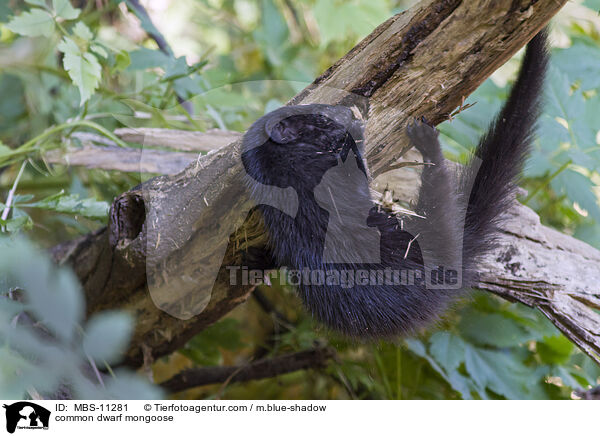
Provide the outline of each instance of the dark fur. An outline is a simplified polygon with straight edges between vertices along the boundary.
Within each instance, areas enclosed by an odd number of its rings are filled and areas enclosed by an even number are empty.
[[[481,161],[481,168],[474,159],[456,179],[446,168],[435,129],[420,121],[412,124],[406,129],[411,142],[431,165],[424,168],[416,211],[426,219],[409,219],[402,230],[396,218],[379,211],[371,201],[362,151],[362,124],[354,119],[350,110],[341,106],[313,105],[284,107],[261,118],[250,128],[244,138],[242,158],[252,196],[260,204],[268,193],[263,186],[293,187],[298,197],[298,212],[294,218],[273,206],[260,205],[269,237],[269,258],[273,258],[273,265],[250,265],[256,267],[285,266],[295,270],[410,269],[426,272],[430,266],[458,264],[463,276],[463,289],[476,283],[475,268],[479,259],[493,248],[500,218],[513,200],[515,183],[530,147],[531,138],[539,110],[541,91],[547,63],[546,34],[543,30],[529,43],[519,76],[504,107],[481,140],[475,154]],[[298,291],[305,305],[316,319],[333,329],[355,337],[387,337],[410,332],[436,320],[461,291],[449,289],[429,289],[421,281],[408,286],[358,285],[348,288],[332,285],[300,285]],[[328,182],[335,195],[335,213],[344,219],[336,220],[314,194],[327,174],[349,156],[354,157],[364,177],[342,177]],[[343,229],[364,226],[364,219],[368,226],[379,229],[381,262],[365,264],[353,259],[352,247],[361,247],[373,241],[362,240],[368,232],[348,232]],[[333,240],[336,253],[349,260],[342,263],[325,263],[323,255],[326,235]],[[336,221],[343,222],[344,227],[336,228]],[[409,243],[418,234],[418,240]]]

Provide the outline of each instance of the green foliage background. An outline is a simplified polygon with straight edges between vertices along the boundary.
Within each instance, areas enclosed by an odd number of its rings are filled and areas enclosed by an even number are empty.
[[[279,106],[305,86],[385,19],[409,6],[409,2],[386,0],[170,0],[146,2],[152,22],[137,12],[128,1],[0,0],[0,201],[15,187],[11,214],[0,222],[4,236],[0,250],[0,291],[14,296],[22,288],[29,298],[19,304],[5,297],[0,300],[0,397],[12,398],[53,391],[66,382],[78,397],[157,397],[161,393],[133,374],[112,374],[108,386],[93,386],[77,369],[84,360],[109,370],[128,340],[132,320],[122,313],[103,314],[83,326],[79,286],[67,270],[56,270],[27,239],[44,248],[93,230],[104,224],[111,199],[142,180],[139,174],[46,164],[45,155],[52,149],[80,145],[75,132],[91,131],[126,147],[140,147],[120,140],[111,133],[115,128],[133,125],[198,130],[216,128],[244,131],[257,117]],[[298,372],[268,380],[195,389],[176,395],[180,398],[376,398],[380,399],[569,398],[575,389],[586,389],[599,383],[600,369],[536,311],[479,293],[462,303],[444,322],[419,337],[395,343],[366,344],[350,342],[327,332],[310,321],[290,289],[275,287],[262,289],[293,322],[283,327],[251,301],[190,341],[181,352],[154,364],[155,379],[161,380],[190,365],[240,364],[257,355],[268,356],[324,344],[335,346],[340,357],[325,370]],[[600,134],[600,3],[596,0],[570,2],[553,21],[553,56],[543,117],[523,183],[529,194],[521,200],[539,212],[543,222],[600,248]],[[466,101],[477,105],[439,126],[447,157],[463,160],[506,97],[519,63],[521,52],[491,77]],[[28,331],[16,332],[11,323],[25,308],[44,321],[55,340],[50,346]],[[161,52],[149,34],[161,32],[172,47]],[[50,383],[39,380],[39,372],[52,375]],[[191,115],[179,104],[187,99],[192,108]],[[47,357],[33,351],[44,345]]]

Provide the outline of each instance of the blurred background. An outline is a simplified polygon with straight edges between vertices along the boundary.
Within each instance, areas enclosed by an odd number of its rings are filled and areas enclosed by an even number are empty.
[[[111,143],[134,148],[140,144],[125,143],[111,132],[120,127],[156,127],[201,131],[215,128],[243,132],[256,118],[284,104],[387,18],[411,6],[412,1],[374,0],[150,0],[144,1],[94,0],[0,0],[0,214],[12,189],[11,214],[1,214],[2,232],[14,241],[18,234],[44,248],[86,233],[105,225],[110,202],[118,195],[152,175],[55,163],[55,152],[82,147],[82,133],[93,133]],[[181,351],[154,364],[152,371],[157,383],[190,366],[238,365],[251,359],[305,349],[321,343],[335,346],[339,357],[325,369],[303,371],[255,382],[207,386],[178,393],[175,398],[280,399],[363,399],[573,398],[575,390],[597,386],[600,370],[538,312],[480,292],[473,295],[430,332],[409,340],[364,345],[335,336],[309,320],[291,288],[275,286],[260,288],[284,316],[286,323],[269,315],[252,299],[191,340]],[[552,64],[546,89],[544,112],[522,186],[528,191],[520,200],[538,212],[543,223],[600,248],[600,96],[600,0],[570,1],[552,21]],[[522,51],[497,71],[465,102],[477,104],[438,126],[447,158],[463,160],[506,97],[519,65]],[[23,363],[24,356],[9,352],[0,361],[0,393],[10,371]],[[122,314],[114,333],[127,338],[132,323]],[[8,265],[16,255],[5,250],[0,259]]]

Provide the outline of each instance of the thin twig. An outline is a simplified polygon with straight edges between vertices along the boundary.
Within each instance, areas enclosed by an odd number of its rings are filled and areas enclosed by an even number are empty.
[[[227,387],[231,382],[233,378],[245,368],[250,365],[250,361],[243,366],[239,366],[237,370],[235,371],[223,382],[215,396],[216,399],[221,399],[221,398]]]
[[[434,163],[428,162],[419,162],[415,161],[417,162],[402,162],[394,164],[392,164],[388,167],[388,171],[392,170],[399,169],[406,167],[413,167],[420,166],[435,165]]]
[[[24,161],[22,164],[18,174],[15,180],[11,189],[8,194],[7,199],[5,204],[5,208],[2,213],[1,218],[4,221],[6,221],[10,212],[12,201],[13,203],[14,196],[21,177],[24,171],[27,161]],[[2,229],[3,233],[6,229],[3,225]]]
[[[162,387],[171,392],[178,392],[195,387],[227,382],[231,383],[268,378],[309,368],[323,368],[335,355],[334,350],[328,347],[320,347],[266,359],[239,366],[224,366],[197,368],[184,370],[161,384]]]
[[[151,38],[155,41],[162,52],[171,57],[174,57],[174,53],[164,37],[158,30],[152,21],[147,11],[141,3],[137,0],[127,0],[127,3],[136,15],[142,20],[142,17],[150,23],[155,31],[151,31],[144,29],[150,38]],[[188,102],[184,100],[181,96],[177,95],[177,101],[186,112],[191,115],[193,114],[193,106]]]
[[[145,29],[147,34],[156,42],[160,50],[167,55],[172,56],[173,52],[163,35],[157,30],[150,17],[147,11],[141,3],[137,0],[128,0],[127,3],[130,4],[133,11],[141,20],[143,18],[150,22],[157,32],[152,32]]]
[[[406,251],[404,255],[404,259],[406,259],[410,250],[411,247],[413,243],[420,235],[420,233],[415,236],[415,237],[410,240],[407,246],[407,247]]]
[[[88,360],[93,371],[93,372],[97,379],[100,385],[104,388],[105,386],[102,376],[94,361],[88,353],[85,353],[86,357]]]
[[[599,400],[600,398],[600,385],[595,387],[588,390],[578,389],[575,390],[574,393],[578,398],[585,400]]]

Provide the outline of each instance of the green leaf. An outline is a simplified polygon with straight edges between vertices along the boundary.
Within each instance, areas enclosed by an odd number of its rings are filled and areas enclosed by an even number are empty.
[[[337,10],[335,2],[328,0],[318,0],[313,10],[319,30],[321,43],[322,46],[327,46],[329,43],[337,38],[342,38],[346,36],[346,22],[349,20],[344,15],[345,10]]]
[[[58,46],[59,51],[64,52],[63,65],[73,83],[78,87],[81,96],[80,105],[89,99],[97,87],[101,78],[101,67],[96,57],[89,53],[82,53],[76,43],[68,37],[64,37]]]
[[[170,80],[178,77],[182,77],[188,74],[189,68],[187,64],[185,56],[182,56],[178,58],[171,61],[165,70],[165,75],[164,73],[163,79]]]
[[[3,114],[0,118],[0,128],[6,132],[4,129],[15,128],[21,116],[26,115],[27,111],[25,105],[25,89],[23,85],[24,82],[30,84],[30,80],[22,79],[3,71],[0,77],[0,94],[2,97],[0,100],[0,114]]]
[[[49,13],[41,9],[36,8],[31,10],[13,18],[10,22],[6,24],[6,27],[13,32],[21,35],[34,37],[35,36],[51,36],[53,33],[55,25],[53,19]]]
[[[370,0],[346,2],[326,0],[318,0],[313,10],[314,15],[318,25],[321,38],[321,45],[326,46],[332,41],[347,40],[350,35],[357,37],[361,37],[366,35],[387,18],[391,15],[384,0]]]
[[[128,399],[159,400],[163,398],[162,390],[138,375],[129,371],[123,370],[117,370],[115,378],[110,378],[106,384],[106,391],[105,395],[110,399],[119,399],[124,400]]]
[[[66,342],[71,342],[77,325],[82,320],[84,304],[79,284],[73,273],[67,269],[57,269],[47,256],[42,255],[42,251],[28,243],[21,242],[10,247],[9,253],[10,257],[0,257],[0,270],[7,267],[14,283],[26,291],[27,310],[32,312],[36,318],[55,334]],[[4,271],[0,271],[1,276]]]
[[[526,175],[529,177],[542,177],[551,174],[555,174],[563,164],[567,163],[569,159],[565,152],[558,152],[564,145],[569,143],[571,139],[569,130],[561,124],[555,119],[544,113],[540,118],[538,132],[539,132],[538,139],[534,142],[532,152],[528,158],[526,168]]]
[[[585,6],[595,11],[600,11],[600,0],[585,0],[583,3]]]
[[[583,110],[584,106],[584,100],[580,90],[571,94],[571,83],[567,75],[554,66],[549,67],[545,98],[545,103],[544,112],[552,117],[560,117],[568,121],[577,118]]]
[[[561,366],[554,367],[552,375],[560,377],[564,385],[565,385],[573,389],[578,389],[585,388],[587,383],[582,383],[582,381],[586,379],[580,374],[575,374],[567,368]],[[594,384],[596,384],[594,380]]]
[[[588,384],[595,385],[597,384],[597,381],[600,377],[600,366],[595,362],[588,356],[581,353],[575,353],[572,358],[572,363],[580,368],[584,374],[588,381]]]
[[[83,349],[92,360],[98,364],[105,362],[109,364],[116,362],[121,356],[126,349],[133,330],[133,322],[130,316],[123,312],[105,312],[94,316],[87,324],[85,337],[83,343]]]
[[[21,205],[24,207],[29,207],[42,209],[82,216],[94,219],[102,219],[106,217],[108,213],[109,207],[108,203],[90,198],[81,200],[77,194],[66,195],[62,190],[61,192],[46,198],[38,202]]]
[[[9,6],[5,3],[4,2],[0,2],[0,23],[3,23],[7,21],[13,14],[13,12]]]
[[[263,0],[261,3],[263,28],[270,44],[276,46],[285,42],[289,36],[289,32],[287,24],[282,14],[272,0]]]
[[[566,363],[569,361],[574,349],[574,344],[567,339],[562,335],[556,335],[558,336],[546,337],[541,341],[536,344],[536,348],[541,358],[543,363],[557,364],[561,365]]]
[[[27,230],[33,228],[33,223],[32,219],[28,216],[19,216],[5,221],[0,218],[0,227],[5,227],[8,233],[14,233],[20,230]]]
[[[480,345],[489,345],[501,348],[515,346],[517,346],[531,339],[529,333],[516,322],[501,315],[496,313],[485,313],[474,310],[468,310],[462,318],[459,327],[462,334],[471,341]]]
[[[30,365],[21,355],[7,347],[2,347],[0,350],[0,361],[2,361],[2,365],[0,367],[0,391],[3,399],[11,399],[24,398],[23,396],[26,392],[28,384],[26,382],[22,377],[15,377],[15,374],[19,374],[23,373],[24,369],[29,369]]]
[[[430,351],[435,360],[447,371],[450,372],[456,369],[464,359],[464,353],[465,349],[463,340],[457,336],[447,332],[440,332],[433,335],[430,340]]]
[[[186,77],[178,79],[173,82],[173,87],[178,96],[186,100],[193,98],[201,94],[204,90],[201,84],[201,80],[197,77],[196,78]]]
[[[106,59],[108,56],[108,54],[106,50],[101,45],[97,44],[93,44],[90,46],[90,50],[93,52]]]
[[[49,290],[49,294],[43,296],[37,293],[34,308],[41,317],[42,313],[44,317],[42,321],[57,334],[66,340],[65,341],[70,342],[83,316],[84,308],[84,299],[77,279],[71,271],[66,269],[60,269],[50,276]]]
[[[536,382],[537,380],[533,378],[530,370],[524,366],[510,354],[501,352],[481,349],[474,347],[467,347],[465,355],[465,366],[470,376],[480,389],[479,392],[483,399],[486,397],[485,389],[489,389],[509,399],[525,399],[529,397],[528,394],[527,384]]]
[[[472,399],[471,390],[475,390],[471,381],[458,373],[455,369],[450,374],[446,374],[445,370],[438,364],[438,362],[427,353],[425,346],[420,340],[412,339],[406,339],[405,344],[410,351],[420,357],[425,359],[431,366],[453,389],[461,394],[464,399]]]
[[[600,249],[600,224],[594,221],[579,225],[576,229],[574,235],[577,238],[595,247],[595,248]]]
[[[569,200],[576,202],[584,209],[597,221],[600,221],[600,208],[597,197],[593,190],[595,186],[593,182],[586,176],[570,169],[567,169],[551,181],[551,186],[556,192],[567,196]]]
[[[26,2],[26,3],[30,4],[44,8],[48,7],[47,6],[46,0],[25,0]]]
[[[33,199],[35,195],[31,194],[16,194],[13,198],[13,204],[15,205],[25,203]]]
[[[5,145],[0,141],[0,157],[4,156],[2,155],[7,155],[13,152],[13,150],[7,146]]]
[[[600,50],[597,46],[593,46],[586,44],[579,40],[575,39],[572,46],[567,49],[559,49],[553,52],[552,60],[552,64],[557,66],[559,69],[567,74],[571,82],[581,80],[581,89],[588,90],[600,86],[600,76],[598,73],[598,64],[600,61]]]
[[[53,0],[52,2],[54,11],[56,16],[62,18],[66,20],[70,20],[75,19],[80,15],[81,9],[75,8],[71,5],[70,0]]]
[[[114,70],[118,71],[122,71],[126,68],[131,64],[131,59],[129,54],[130,53],[124,50],[122,50],[117,53],[115,57],[115,61]]]
[[[390,13],[387,4],[384,0],[359,0],[353,9],[354,15],[354,23],[353,32],[356,36],[361,37],[365,36],[369,33],[376,27],[390,17]]]
[[[204,365],[215,365],[221,363],[221,354],[220,349],[224,349],[234,351],[240,349],[243,345],[240,335],[239,322],[232,319],[225,319],[204,330],[190,341],[181,352],[188,357],[197,363]]]
[[[60,385],[67,385],[74,398],[97,399],[108,399],[117,398],[160,399],[161,390],[131,372],[117,371],[105,380],[103,387],[90,378],[84,367],[89,367],[89,361],[85,356],[87,349],[97,353],[108,349],[107,353],[95,357],[111,357],[112,352],[121,346],[125,330],[131,331],[131,322],[124,326],[122,316],[111,314],[97,316],[90,320],[86,348],[78,338],[84,312],[82,292],[74,274],[65,268],[58,268],[41,249],[35,247],[22,238],[8,238],[0,236],[0,291],[6,291],[6,283],[23,289],[25,303],[19,306],[6,298],[0,299],[0,396],[14,399],[22,397],[33,389],[43,395],[57,392]],[[36,324],[44,327],[53,338],[48,339],[48,335],[41,335],[28,328],[15,329],[9,325],[17,310],[28,314]],[[89,344],[93,337],[99,339]],[[107,341],[113,344],[106,348]]]
[[[131,115],[137,111],[146,112],[151,115],[150,122],[154,125],[166,126],[168,123],[161,110],[137,100],[133,99],[124,98],[119,101],[130,110],[130,113],[114,113],[113,116],[121,123],[129,127],[139,127],[147,125],[145,120],[141,123],[139,119]]]
[[[451,386],[455,391],[459,392],[464,400],[468,400],[473,399],[472,391],[476,391],[473,381],[461,374],[456,370],[449,373],[446,379]]]
[[[80,38],[86,41],[89,41],[93,39],[93,35],[91,31],[83,22],[79,21],[73,28],[73,33]]]
[[[169,66],[172,59],[160,50],[154,50],[146,48],[142,48],[129,53],[131,65],[129,67],[130,70],[140,70],[159,67],[165,69]]]

